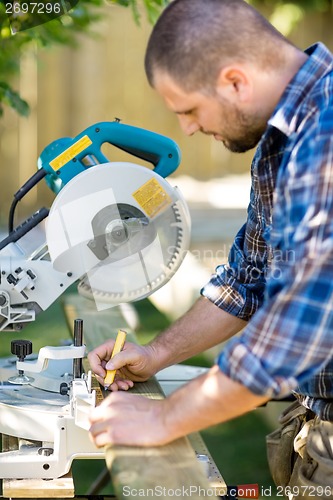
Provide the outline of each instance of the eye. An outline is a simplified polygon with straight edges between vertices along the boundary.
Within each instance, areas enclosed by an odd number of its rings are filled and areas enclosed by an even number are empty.
[[[195,108],[191,108],[193,109],[190,109],[182,111],[177,112],[178,115],[187,116],[194,115],[195,113]]]

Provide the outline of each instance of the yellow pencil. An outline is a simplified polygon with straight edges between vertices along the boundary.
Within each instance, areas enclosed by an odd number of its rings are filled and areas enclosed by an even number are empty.
[[[126,339],[126,332],[122,330],[118,330],[117,336],[116,339],[110,359],[111,359],[122,350],[123,347]],[[104,380],[104,388],[107,389],[113,382],[116,374],[116,370],[107,370],[106,376]]]

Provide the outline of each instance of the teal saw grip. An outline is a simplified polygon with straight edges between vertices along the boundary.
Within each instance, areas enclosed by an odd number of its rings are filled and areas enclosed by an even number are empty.
[[[46,181],[53,191],[57,192],[76,175],[93,165],[113,161],[112,157],[108,158],[100,151],[103,144],[108,143],[134,156],[152,164],[156,173],[165,178],[174,172],[180,164],[181,155],[178,145],[168,137],[140,128],[124,124],[115,121],[113,122],[101,122],[89,127],[74,138],[63,138],[55,141],[45,148],[38,161],[39,168],[44,168],[47,172]]]

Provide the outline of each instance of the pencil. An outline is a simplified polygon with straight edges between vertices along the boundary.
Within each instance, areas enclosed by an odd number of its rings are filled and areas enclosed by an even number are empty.
[[[116,339],[110,359],[111,359],[122,350],[123,347],[126,339],[126,332],[122,330],[118,330],[117,336]],[[116,370],[107,370],[106,376],[104,380],[104,388],[107,389],[113,382],[116,374]]]

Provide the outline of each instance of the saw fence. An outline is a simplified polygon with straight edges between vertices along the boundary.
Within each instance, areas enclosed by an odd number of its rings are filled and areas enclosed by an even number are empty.
[[[176,495],[182,499],[189,495],[195,500],[209,495],[212,499],[226,494],[226,485],[199,434],[193,434],[185,438],[179,439],[165,446],[144,448],[143,447],[115,446],[108,447],[105,452],[106,469],[96,478],[87,495],[76,497],[75,484],[75,477],[70,473],[58,479],[47,480],[25,479],[18,480],[10,479],[3,480],[2,498],[95,498],[102,499],[115,498],[122,499],[143,496],[154,498],[168,498]],[[128,323],[118,308],[110,308],[103,312],[97,312],[93,303],[85,298],[75,295],[70,295],[65,300],[64,308],[68,324],[71,329],[75,318],[83,318],[84,330],[84,341],[88,351],[114,335],[119,328],[126,329],[129,341],[136,341],[135,336],[128,328]],[[165,396],[157,379],[153,377],[149,381],[135,384],[131,392],[140,394],[153,399],[159,399]],[[14,438],[2,436],[3,450],[15,449],[17,445]],[[98,399],[104,399],[104,392],[95,379],[93,383]],[[100,489],[111,480],[110,495],[99,496]],[[89,368],[85,359],[85,369]]]

